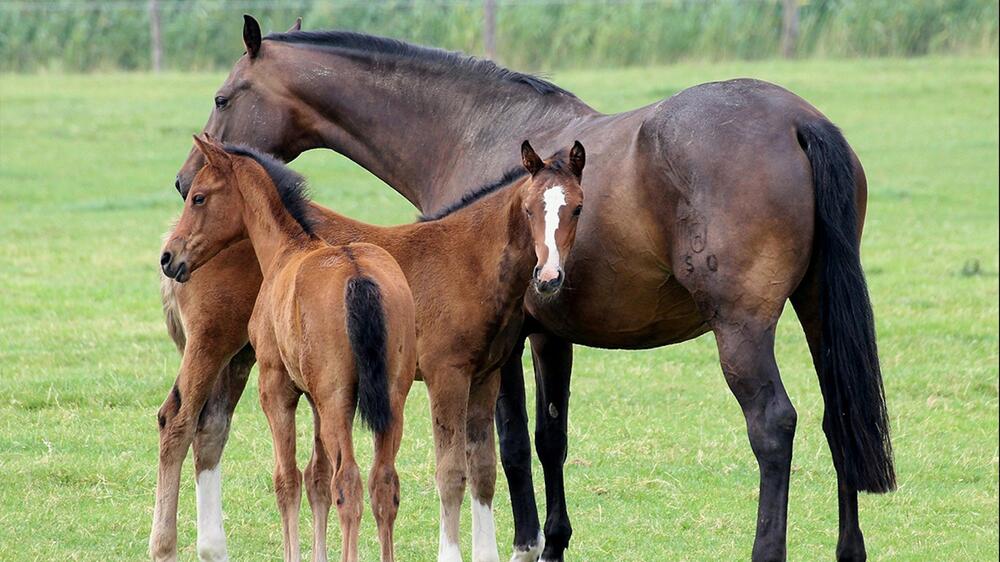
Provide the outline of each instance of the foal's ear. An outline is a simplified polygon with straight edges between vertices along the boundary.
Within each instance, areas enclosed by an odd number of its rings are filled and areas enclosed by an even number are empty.
[[[248,14],[244,14],[244,18],[243,39],[247,54],[250,59],[255,58],[259,53],[262,41],[262,36],[260,26],[256,19]]]
[[[524,168],[533,176],[544,167],[544,163],[531,146],[528,140],[524,140],[521,147],[522,161]]]
[[[220,144],[205,133],[204,137],[194,136],[194,141],[197,148],[204,156],[208,164],[212,166],[219,166],[229,162],[230,156]]]
[[[289,28],[287,32],[293,32],[300,31],[301,29],[302,21],[302,17],[298,17],[293,25]]]
[[[586,160],[586,154],[583,146],[579,141],[575,141],[573,146],[570,151],[569,156],[569,161],[571,170],[578,180],[582,177],[582,173]]]

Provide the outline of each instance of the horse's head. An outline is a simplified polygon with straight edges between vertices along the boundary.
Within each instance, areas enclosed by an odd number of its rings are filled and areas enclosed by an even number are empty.
[[[213,110],[203,131],[221,142],[243,145],[272,154],[287,162],[313,146],[303,122],[303,112],[297,109],[296,98],[290,94],[282,73],[278,68],[281,56],[281,46],[276,47],[271,41],[263,41],[259,24],[252,16],[244,15],[243,41],[246,52],[235,64],[225,82],[215,93]],[[175,186],[183,198],[187,198],[193,178],[205,163],[201,151],[193,149],[175,178]],[[297,31],[302,23],[300,18],[290,31]]]
[[[537,260],[533,275],[533,286],[538,293],[544,296],[554,295],[561,287],[565,277],[564,270],[565,261],[574,243],[578,220],[582,210],[584,194],[580,184],[585,161],[584,147],[577,141],[568,152],[561,152],[545,162],[536,154],[527,140],[522,145],[522,162],[530,175],[521,198],[532,236]]]
[[[194,271],[225,248],[247,236],[242,210],[243,198],[236,185],[237,180],[234,164],[238,157],[227,152],[221,144],[206,134],[203,138],[195,136],[195,149],[202,157],[205,164],[196,174],[191,185],[190,196],[186,197],[183,211],[169,238],[164,244],[160,262],[163,273],[179,282],[186,282]]]

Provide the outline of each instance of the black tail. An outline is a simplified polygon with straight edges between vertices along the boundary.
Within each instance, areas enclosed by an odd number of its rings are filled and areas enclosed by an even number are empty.
[[[820,120],[798,126],[798,136],[812,167],[816,205],[815,247],[820,273],[821,352],[818,366],[820,383],[827,411],[827,430],[831,435],[831,446],[839,449],[842,473],[848,484],[858,490],[879,493],[891,491],[896,486],[887,410],[878,356],[872,307],[860,259],[855,177],[851,152],[840,130],[828,121]]]
[[[349,280],[345,290],[346,320],[348,335],[355,362],[358,381],[356,398],[361,419],[374,433],[382,433],[387,429],[392,417],[389,395],[386,349],[386,325],[381,293],[378,285],[369,277],[356,277]]]

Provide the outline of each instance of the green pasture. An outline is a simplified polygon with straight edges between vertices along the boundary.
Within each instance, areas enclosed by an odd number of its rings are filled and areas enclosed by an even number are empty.
[[[180,361],[160,318],[157,263],[161,235],[182,206],[171,181],[207,115],[222,74],[186,74],[0,75],[0,560],[136,560],[145,557],[157,463],[157,410],[172,384]],[[873,560],[997,560],[998,552],[998,65],[996,57],[698,64],[560,73],[553,78],[602,111],[616,112],[654,101],[702,81],[748,75],[777,82],[806,97],[843,128],[869,173],[870,195],[863,254],[874,301],[901,488],[891,495],[861,498],[861,520]],[[735,560],[748,558],[754,531],[758,475],[740,411],[718,368],[714,340],[709,336],[681,345],[642,353],[576,349],[566,486],[575,533],[569,555],[574,560]],[[832,559],[837,535],[836,481],[821,427],[821,399],[802,333],[789,310],[778,332],[778,361],[799,416],[792,475],[788,541],[790,560]],[[271,443],[252,381],[237,412],[223,467],[225,514],[232,560],[277,559],[281,552],[279,521],[271,489]],[[418,382],[410,396],[400,468],[403,490],[396,545],[401,560],[432,560],[437,548],[437,506],[426,392]],[[411,221],[416,213],[402,198],[361,169],[330,151],[307,154],[293,165],[311,178],[317,200],[345,214],[382,224]],[[179,548],[183,560],[195,559],[194,470],[188,460],[181,496]],[[508,556],[512,531],[506,484],[499,477],[496,506],[501,557]],[[375,559],[377,548],[370,511],[363,521],[362,559]],[[308,455],[310,416],[301,410],[300,459]],[[470,554],[469,512],[463,516],[463,551]],[[303,505],[303,544],[307,552],[310,516]],[[536,463],[536,494],[543,500],[540,471]],[[335,555],[340,543],[333,528],[330,547]],[[363,468],[371,454],[362,446]]]

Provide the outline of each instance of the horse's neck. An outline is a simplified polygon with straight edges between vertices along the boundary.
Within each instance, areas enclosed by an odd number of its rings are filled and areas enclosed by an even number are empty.
[[[243,199],[242,211],[244,224],[262,272],[267,272],[290,254],[307,246],[312,240],[284,207],[276,191],[272,186],[239,181],[239,190]]]
[[[576,97],[560,93],[541,94],[528,85],[460,71],[453,75],[430,74],[416,62],[401,60],[387,71],[374,69],[363,53],[352,53],[350,57],[330,51],[296,49],[295,64],[303,67],[281,73],[295,81],[288,88],[318,116],[311,125],[320,145],[344,154],[390,185],[426,214],[438,210],[475,187],[495,181],[519,163],[519,144],[539,131],[554,130],[579,117],[598,114]]]
[[[412,278],[413,274],[440,281],[443,272],[451,269],[450,262],[464,266],[470,259],[478,261],[478,268],[487,275],[484,279],[466,280],[485,290],[493,292],[502,307],[508,300],[522,297],[529,281],[535,258],[530,230],[519,203],[518,185],[514,185],[482,199],[467,207],[436,221],[388,227],[375,226],[346,217],[312,202],[312,211],[318,219],[315,226],[317,234],[329,243],[336,245],[357,242],[369,242],[383,247],[391,253],[414,283],[420,282]]]
[[[433,239],[439,242],[453,266],[448,263],[438,265],[460,272],[470,261],[477,262],[473,270],[482,272],[482,278],[461,281],[473,283],[478,290],[491,297],[497,313],[502,313],[515,301],[520,302],[526,289],[536,260],[529,226],[521,205],[520,185],[514,185],[482,199],[439,220],[410,226],[413,230],[408,238],[418,244],[424,238],[420,230],[427,230]]]

